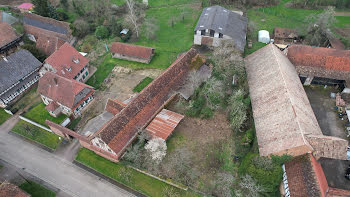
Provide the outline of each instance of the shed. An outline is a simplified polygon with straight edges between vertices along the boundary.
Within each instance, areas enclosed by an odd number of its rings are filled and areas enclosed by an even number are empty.
[[[260,30],[258,33],[258,41],[264,43],[269,43],[270,41],[270,39],[269,32],[265,30]]]

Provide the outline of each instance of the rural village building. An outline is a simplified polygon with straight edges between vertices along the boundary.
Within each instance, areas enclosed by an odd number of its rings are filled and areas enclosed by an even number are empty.
[[[5,181],[0,184],[0,197],[30,197],[31,195],[27,193],[17,186],[13,184],[8,182],[9,181]]]
[[[260,155],[263,156],[288,154],[294,156],[302,155],[311,152],[317,157],[322,157],[346,160],[348,141],[335,137],[323,135],[300,80],[294,66],[282,52],[272,44],[270,44],[246,57],[246,69],[253,112]]]
[[[235,45],[237,49],[243,52],[246,44],[247,18],[243,16],[240,13],[229,10],[220,6],[214,6],[210,7],[204,8],[202,13],[198,21],[194,31],[194,44],[198,45],[219,46],[221,45],[222,41],[233,40]]]
[[[16,101],[20,96],[24,92],[28,89],[39,80],[39,70],[42,64],[41,62],[34,57],[31,53],[26,50],[20,50],[0,60],[0,107],[5,107],[10,104]]]
[[[300,75],[304,85],[309,85],[313,83],[337,84],[341,85],[345,82],[347,86],[349,86],[350,80],[350,50],[341,50],[328,48],[305,46],[307,45],[293,45],[288,48],[287,53],[288,58],[294,65],[299,75]]]
[[[0,22],[0,54],[5,53],[7,53],[10,49],[18,47],[17,46],[17,45],[21,40],[21,36],[18,36],[14,28],[12,28],[12,26],[5,22]]]
[[[110,50],[113,58],[125,59],[126,60],[139,62],[149,64],[151,60],[155,53],[155,49],[149,47],[127,44],[119,42],[113,42]]]
[[[61,112],[69,116],[72,114],[76,117],[81,115],[81,112],[84,108],[89,103],[93,100],[93,95],[94,91],[93,87],[87,85],[78,81],[70,79],[63,77],[51,72],[47,72],[40,78],[37,92],[40,94],[43,101],[46,106],[45,108],[49,111],[50,115],[57,117]]]
[[[23,23],[26,32],[30,39],[36,42],[36,47],[41,50],[45,52],[45,54],[50,55],[58,49],[66,42],[71,42],[72,38],[71,31],[69,27],[69,23],[64,22],[53,19],[52,18],[44,17],[34,14],[28,13],[24,13]]]
[[[61,136],[66,137],[72,136],[78,138],[81,144],[81,145],[110,160],[116,162],[122,157],[126,149],[134,140],[140,131],[148,126],[152,120],[157,121],[167,120],[169,125],[174,128],[181,119],[180,115],[174,115],[178,117],[174,122],[170,121],[173,114],[170,114],[166,111],[161,112],[166,104],[170,102],[176,95],[176,91],[183,82],[192,66],[192,64],[198,57],[196,50],[192,49],[179,57],[174,63],[152,82],[127,104],[111,99],[107,101],[106,111],[115,114],[113,118],[108,121],[99,130],[94,133],[87,132],[89,133],[86,137],[50,121],[46,121],[52,131]],[[161,119],[154,119],[158,114]],[[163,116],[165,112],[168,116],[168,118]],[[157,131],[153,128],[150,128],[151,131]]]
[[[277,27],[275,28],[274,29],[274,43],[279,44],[289,44],[296,43],[299,39],[298,33],[296,29],[281,28]]]
[[[66,43],[61,46],[58,50],[48,57],[44,62],[44,66],[40,71],[40,75],[42,76],[49,71],[57,74],[68,79],[73,79],[82,82],[86,81],[89,74],[88,66],[89,60],[83,56],[73,47],[70,44]]]
[[[324,172],[323,168],[320,162],[318,162],[312,154],[306,154],[294,158],[290,161],[282,165],[283,173],[283,178],[282,182],[283,188],[282,193],[281,191],[282,196],[290,197],[297,196],[320,197],[350,197],[350,191],[344,189],[332,187],[328,184],[327,177]]]

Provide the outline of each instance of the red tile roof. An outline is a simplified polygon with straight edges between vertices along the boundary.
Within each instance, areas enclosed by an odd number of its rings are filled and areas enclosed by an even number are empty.
[[[37,91],[40,94],[51,99],[56,102],[66,106],[74,110],[83,100],[89,96],[94,92],[93,87],[87,85],[83,83],[79,82],[75,80],[65,78],[51,72],[46,72],[44,76],[40,78]]]
[[[306,196],[311,197],[316,197],[323,196],[328,189],[328,185],[325,176],[321,167],[319,163],[315,160],[311,154],[307,154],[300,156],[296,157],[289,162],[285,164],[285,167],[288,184],[290,196],[298,196],[302,197]]]
[[[53,36],[48,36],[44,34],[42,34],[37,38],[36,47],[39,49],[43,51],[46,55],[50,55],[54,53],[56,51],[64,44],[65,44],[65,41],[57,37]]]
[[[57,103],[58,102],[53,101],[49,103],[45,108],[46,109],[49,111],[51,111],[51,112],[56,110],[59,106]]]
[[[20,37],[16,34],[16,33],[14,29],[9,24],[4,22],[0,22],[0,48],[3,47],[11,42],[15,40]]]
[[[184,117],[183,115],[164,109],[152,120],[152,121],[147,127],[146,129],[152,136],[161,138],[165,140],[169,137],[176,127]]]
[[[118,113],[128,105],[126,104],[125,104],[117,100],[113,99],[108,99],[107,102],[105,109],[108,112],[113,113],[111,114],[116,115]]]
[[[6,181],[0,185],[0,197],[29,197],[32,196],[25,192],[17,186]]]
[[[325,69],[329,70],[346,71],[350,72],[350,50],[341,50],[329,48],[315,47],[308,46],[302,45],[293,45],[288,48],[287,55],[289,59],[295,66],[299,66],[316,67]]]
[[[128,56],[145,59],[149,59],[152,57],[153,53],[153,48],[135,45],[127,44],[118,42],[114,42],[111,47],[110,51],[113,53],[116,53]]]
[[[336,188],[329,188],[329,191],[327,193],[327,197],[348,197],[350,196],[350,192],[349,190],[345,190]]]
[[[68,43],[64,43],[61,47],[46,59],[45,62],[46,63],[50,65],[55,69],[57,70],[57,74],[61,76],[65,77],[69,79],[73,79],[84,67],[84,66],[88,64],[89,60],[83,56],[73,47],[69,44]],[[68,71],[69,68],[71,68],[71,71]]]
[[[144,89],[121,111],[100,129],[93,137],[97,135],[120,157],[125,149],[132,141],[136,136],[139,129],[145,127],[160,110],[172,96],[182,83],[186,75],[189,70],[194,57],[197,53],[195,49],[191,49],[186,53],[181,56],[166,70],[157,78]]]

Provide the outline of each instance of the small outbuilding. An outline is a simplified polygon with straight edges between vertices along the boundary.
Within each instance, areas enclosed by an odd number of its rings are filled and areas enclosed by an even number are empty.
[[[149,64],[151,60],[155,53],[155,49],[150,47],[146,47],[142,46],[127,44],[119,42],[114,42],[112,45],[110,50],[112,54],[113,58],[125,59],[126,60],[139,62]]]
[[[270,39],[269,32],[265,30],[260,30],[258,33],[258,41],[264,43],[270,43]]]

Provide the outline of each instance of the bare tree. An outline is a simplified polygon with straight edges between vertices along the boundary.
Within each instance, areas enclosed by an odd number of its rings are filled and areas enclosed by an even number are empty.
[[[224,172],[226,173],[218,173],[217,175],[215,191],[213,192],[215,196],[224,197],[231,197],[232,195],[232,189],[235,179],[235,177],[230,173]]]
[[[135,1],[133,0],[126,0],[126,4],[128,8],[129,12],[126,18],[129,24],[133,26],[134,31],[136,32],[136,36],[139,37],[139,25],[138,21],[139,19],[137,13],[137,7],[135,5]]]
[[[246,196],[253,197],[257,197],[261,196],[260,192],[261,193],[265,191],[263,187],[257,183],[258,182],[249,175],[245,175],[242,179],[242,181],[238,184],[248,192]]]

